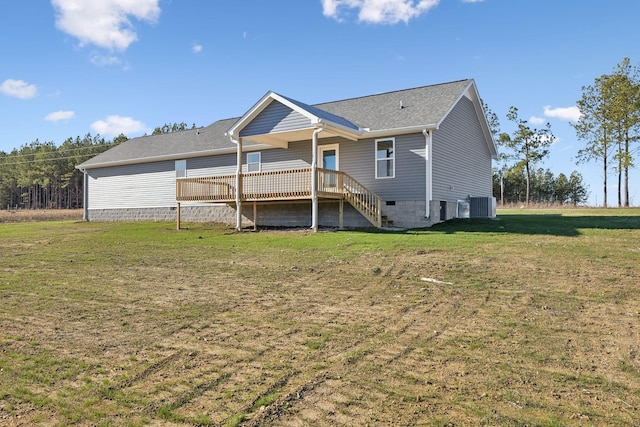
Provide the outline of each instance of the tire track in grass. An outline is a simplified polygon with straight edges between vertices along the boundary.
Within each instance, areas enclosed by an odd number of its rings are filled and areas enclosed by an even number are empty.
[[[461,303],[463,296],[459,294],[453,300],[444,298],[451,292],[439,286],[431,297],[434,301],[426,305],[424,301],[403,305],[380,322],[386,326],[367,339],[360,340],[347,349],[343,349],[340,356],[333,359],[331,366],[301,384],[291,388],[289,392],[272,404],[252,416],[251,420],[243,425],[255,426],[273,423],[285,425],[298,425],[305,422],[320,425],[345,425],[367,419],[381,399],[401,401],[404,397],[396,394],[391,390],[379,387],[372,382],[378,375],[384,375],[391,364],[404,368],[411,363],[406,361],[417,350],[416,340],[420,340],[423,346],[447,331],[459,317],[473,316],[486,301],[479,299],[470,304]],[[439,319],[437,323],[428,323],[433,319]]]

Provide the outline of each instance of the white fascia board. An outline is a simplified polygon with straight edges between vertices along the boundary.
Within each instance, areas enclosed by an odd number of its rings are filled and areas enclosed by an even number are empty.
[[[324,130],[325,132],[333,134],[333,135],[343,137],[350,140],[355,141],[362,138],[362,136],[367,132],[360,130],[355,130],[333,122],[324,120],[319,121],[325,125]]]
[[[284,98],[276,93],[272,93],[272,98],[277,101],[308,118],[312,124],[319,123],[320,119],[315,115],[304,109]]]
[[[363,139],[384,137],[398,135],[403,135],[415,133],[420,133],[426,130],[436,130],[439,128],[434,124],[420,125],[398,128],[383,129],[370,131],[362,129],[358,130],[351,129],[331,122],[326,122],[326,126],[325,131],[354,141]]]
[[[467,93],[469,91],[470,87],[474,86],[474,83],[472,79],[469,84],[467,86],[460,94],[453,103],[449,106],[448,110],[444,113],[437,123],[437,127],[439,128],[442,123],[448,116],[455,107],[459,102]]]
[[[427,124],[425,125],[420,125],[400,128],[384,129],[364,132],[361,139],[366,138],[377,138],[389,136],[400,135],[404,135],[414,133],[420,133],[426,130],[438,130],[438,124]]]
[[[226,135],[237,139],[241,130],[264,110],[274,100],[286,106],[308,118],[312,124],[318,123],[319,119],[318,117],[305,110],[274,92],[270,90],[230,128],[227,130]]]
[[[246,112],[238,119],[234,125],[225,132],[225,135],[237,139],[239,136],[239,129],[243,128],[245,124],[249,122],[255,118],[263,109],[270,104],[265,102],[275,94],[273,91],[269,91],[259,100]]]
[[[195,158],[202,157],[225,154],[236,153],[237,149],[235,148],[223,148],[223,149],[199,151],[198,152],[182,153],[158,156],[104,162],[84,166],[81,164],[76,166],[75,168],[83,171],[86,170],[97,169],[109,167],[122,166],[176,160]],[[253,151],[267,149],[272,147],[265,144],[258,144],[245,147],[243,147],[243,151]]]
[[[488,147],[493,159],[497,159],[497,147],[490,130],[485,113],[483,109],[480,97],[474,80],[472,79],[468,85],[446,112],[437,124],[438,128],[455,107],[461,99],[465,96],[469,97],[473,103],[483,132],[488,142]]]
[[[474,83],[473,88],[472,96],[472,100],[476,106],[476,111],[482,128],[486,138],[489,142],[489,149],[491,153],[493,159],[498,159],[498,154],[497,145],[493,137],[484,108],[481,101],[477,88]]]

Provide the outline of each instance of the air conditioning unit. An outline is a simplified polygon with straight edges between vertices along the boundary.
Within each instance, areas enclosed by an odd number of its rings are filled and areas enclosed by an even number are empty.
[[[470,218],[470,205],[469,201],[465,200],[458,200],[457,203],[457,213],[456,217],[459,218]]]
[[[496,214],[496,199],[493,197],[469,197],[470,213],[470,218],[495,218]]]

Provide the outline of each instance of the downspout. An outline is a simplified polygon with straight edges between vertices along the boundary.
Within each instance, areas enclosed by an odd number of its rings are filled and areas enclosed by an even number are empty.
[[[311,185],[312,207],[312,225],[311,227],[313,231],[318,231],[318,205],[317,182],[317,168],[318,146],[318,134],[325,129],[325,125],[321,123],[321,126],[314,129],[312,136],[312,153],[311,176]]]
[[[83,175],[83,220],[85,221],[89,221],[88,212],[88,176],[87,171],[86,169],[82,169]]]
[[[425,218],[430,218],[430,205],[432,198],[432,163],[431,159],[432,155],[432,131],[430,130],[424,129],[422,133],[425,137],[425,158],[426,162],[425,167],[426,180],[425,187],[425,191],[426,207]]]
[[[236,181],[236,192],[235,196],[236,206],[236,231],[242,231],[242,137],[237,140],[230,135],[231,142],[237,145],[237,158]]]

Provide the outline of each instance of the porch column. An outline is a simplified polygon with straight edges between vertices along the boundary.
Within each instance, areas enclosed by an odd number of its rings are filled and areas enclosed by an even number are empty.
[[[317,182],[317,168],[318,146],[318,134],[324,129],[324,125],[321,127],[317,128],[313,131],[312,138],[312,153],[311,176],[311,185],[312,207],[312,225],[311,227],[313,231],[318,231],[318,205]]]
[[[242,185],[242,153],[243,155],[242,146],[242,138],[238,138],[237,142],[237,160],[236,183],[236,211],[237,209],[236,218],[236,230],[241,232],[242,228],[242,196],[243,192]]]

